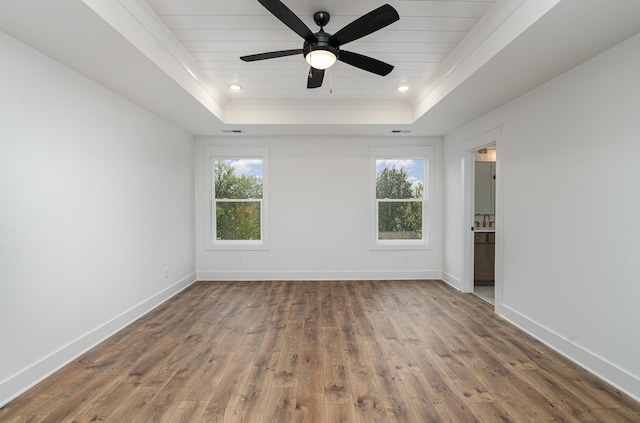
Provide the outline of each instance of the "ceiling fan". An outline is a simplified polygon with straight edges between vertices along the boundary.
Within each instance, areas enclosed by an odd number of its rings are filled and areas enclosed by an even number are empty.
[[[393,66],[374,58],[341,49],[342,45],[363,37],[383,28],[400,19],[397,11],[390,5],[386,4],[358,18],[334,34],[325,33],[323,29],[329,21],[330,17],[329,13],[322,11],[314,13],[314,21],[320,27],[320,31],[314,33],[286,6],[280,0],[257,0],[272,14],[305,40],[302,49],[282,50],[239,57],[243,61],[248,62],[289,56],[299,54],[303,54],[310,67],[307,84],[307,88],[317,88],[321,86],[323,81],[325,70],[334,64],[338,60],[372,73],[385,76],[393,70]]]

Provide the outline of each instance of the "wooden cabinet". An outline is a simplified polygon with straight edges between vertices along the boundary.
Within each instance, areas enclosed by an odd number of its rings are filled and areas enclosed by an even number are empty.
[[[486,285],[490,286],[494,284],[495,252],[495,232],[475,232],[474,237],[475,241],[474,246],[474,285]]]

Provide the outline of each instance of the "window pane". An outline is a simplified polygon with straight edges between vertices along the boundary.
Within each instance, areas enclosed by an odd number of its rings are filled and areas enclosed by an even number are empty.
[[[417,201],[394,201],[393,202],[383,201],[378,201],[378,240],[403,239],[422,239],[422,201]]]
[[[424,198],[424,159],[376,159],[376,198],[381,199],[399,199]]]
[[[261,240],[261,201],[241,201],[245,200],[259,200],[263,198],[263,181],[262,176],[263,162],[261,158],[222,158],[213,159],[214,171],[214,187],[216,234],[216,241],[238,241]]]
[[[263,160],[259,158],[242,159],[226,158],[216,158],[214,161],[214,194],[216,199],[258,199],[263,198]]]
[[[261,240],[261,201],[221,201],[216,203],[216,240]]]

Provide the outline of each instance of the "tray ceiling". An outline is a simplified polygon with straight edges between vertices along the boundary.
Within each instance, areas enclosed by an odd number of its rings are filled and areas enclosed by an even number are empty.
[[[301,55],[248,63],[238,59],[243,55],[302,47],[302,39],[273,16],[256,0],[114,0],[5,0],[0,3],[0,29],[132,101],[198,135],[218,135],[237,129],[252,135],[331,134],[354,135],[442,135],[541,84],[640,31],[640,1],[629,0],[387,0],[400,14],[400,20],[374,33],[346,45],[345,49],[377,58],[396,66],[386,78],[372,74],[339,62],[327,72],[322,88],[306,89],[308,66]],[[382,4],[367,0],[285,0],[285,4],[315,32],[314,13],[321,10],[332,14],[325,31],[332,33]],[[242,85],[240,92],[230,92],[230,83]],[[398,92],[399,85],[408,85],[409,91]]]

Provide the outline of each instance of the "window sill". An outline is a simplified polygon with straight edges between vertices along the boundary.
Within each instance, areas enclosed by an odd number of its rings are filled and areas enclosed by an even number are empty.
[[[428,250],[434,250],[434,247],[428,244],[420,242],[421,243],[412,243],[402,242],[404,243],[396,242],[387,242],[383,243],[377,243],[370,245],[370,251],[378,251],[409,250],[421,251]]]

